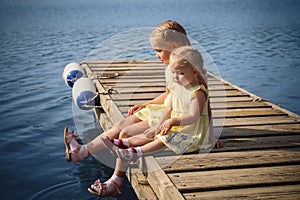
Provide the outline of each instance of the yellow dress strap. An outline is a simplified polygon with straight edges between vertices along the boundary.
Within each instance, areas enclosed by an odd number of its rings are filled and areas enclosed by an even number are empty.
[[[202,84],[198,86],[194,89],[194,92],[198,90],[200,90],[204,91],[207,96],[208,96],[208,92],[209,93],[207,88]]]

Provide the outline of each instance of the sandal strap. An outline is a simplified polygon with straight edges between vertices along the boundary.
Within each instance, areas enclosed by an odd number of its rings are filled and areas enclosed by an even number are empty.
[[[112,184],[114,189],[117,193],[117,194],[121,194],[121,192],[120,187],[122,187],[118,185],[114,180],[110,179],[109,182],[110,183]]]
[[[122,150],[121,148],[122,154],[118,154],[120,155],[118,157],[129,162],[134,162],[138,159],[137,154],[137,152],[135,148],[134,147],[130,147],[132,148]],[[130,151],[131,149],[131,153]]]
[[[95,181],[92,188],[97,194],[97,195],[102,197],[111,196],[115,196],[115,197],[120,195],[121,193],[120,187],[122,186],[118,186],[116,182],[112,180],[109,180],[109,183],[101,183],[99,179]],[[114,192],[113,193],[109,193],[107,190],[107,193],[105,192],[107,189],[107,185],[111,183],[114,190]]]
[[[67,142],[67,143],[71,143],[69,142],[74,138],[76,140],[78,140],[78,136],[74,131],[73,129],[71,132],[67,132],[66,138]],[[71,138],[70,140],[68,139]]]
[[[81,160],[78,154],[81,147],[81,144],[78,144],[76,148],[72,150],[69,151],[69,153],[74,155],[75,159],[72,159],[72,161],[76,162]]]

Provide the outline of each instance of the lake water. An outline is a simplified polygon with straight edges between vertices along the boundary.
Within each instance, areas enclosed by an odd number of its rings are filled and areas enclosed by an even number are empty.
[[[61,77],[65,65],[74,61],[79,62],[86,59],[91,51],[100,44],[121,33],[130,30],[153,27],[168,19],[176,20],[185,27],[190,37],[198,42],[209,52],[216,64],[221,77],[247,90],[284,107],[300,115],[300,78],[300,22],[299,18],[300,2],[296,0],[198,0],[182,1],[178,0],[150,1],[127,0],[129,1],[95,0],[46,0],[42,1],[32,0],[1,0],[0,5],[0,71],[0,104],[1,108],[0,129],[0,147],[1,163],[0,167],[1,183],[1,199],[98,199],[87,192],[88,185],[100,177],[105,181],[113,171],[92,157],[80,163],[67,163],[64,156],[63,129],[65,125],[75,128],[80,127],[96,135],[101,131],[98,124],[94,122],[90,112],[82,113],[73,110],[71,89],[66,86]],[[134,53],[124,55],[124,59],[156,59],[150,47],[139,49]],[[136,199],[131,193],[132,189],[128,184],[125,188],[127,194],[120,199]],[[74,123],[73,114],[81,114]],[[108,48],[110,54],[119,52]],[[107,53],[98,59],[109,57]]]

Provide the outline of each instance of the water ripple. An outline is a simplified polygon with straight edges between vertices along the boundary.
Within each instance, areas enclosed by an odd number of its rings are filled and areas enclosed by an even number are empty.
[[[89,179],[81,179],[79,183],[79,181],[69,181],[55,185],[49,187],[35,194],[28,199],[31,200],[37,200],[44,199],[61,200],[65,199],[72,200],[82,200],[86,199],[87,200],[98,199],[97,197],[87,194],[87,187],[95,180]],[[115,199],[113,198],[105,198],[108,199]],[[85,185],[85,187],[82,186]]]

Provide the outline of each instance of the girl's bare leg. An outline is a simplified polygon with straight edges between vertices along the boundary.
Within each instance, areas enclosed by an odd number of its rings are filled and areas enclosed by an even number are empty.
[[[141,120],[135,116],[133,115],[130,116],[122,120],[116,124],[110,129],[106,131],[87,144],[86,145],[87,149],[91,155],[105,148],[101,140],[101,137],[106,136],[107,136],[111,138],[119,138],[119,137],[121,130],[128,126],[129,126],[136,123],[141,122]]]
[[[146,144],[141,147],[142,149],[142,153],[145,154],[150,154],[154,152],[156,152],[163,149],[166,146],[158,139],[155,140]],[[114,175],[118,176],[119,177],[124,178],[126,174],[128,168],[129,162],[125,160],[121,160],[120,158],[117,158],[115,172],[114,170]]]
[[[109,189],[111,193],[115,193],[121,189],[123,184],[124,178],[125,178],[128,167],[131,161],[132,160],[128,160],[122,159],[121,157],[116,159],[116,165],[114,173],[110,179],[105,182],[105,184],[107,185],[108,191]],[[153,153],[154,152],[160,150],[165,147],[163,143],[158,139],[152,142],[148,143],[141,147],[142,149],[143,147],[142,153],[147,154]],[[114,185],[110,183],[115,182],[118,188],[111,186]],[[132,146],[131,149],[133,148]]]
[[[142,152],[144,155],[148,155],[159,151],[163,149],[164,147],[165,149],[165,146],[161,141],[160,139],[155,139],[157,140],[153,140],[153,141],[146,144],[141,147]]]
[[[144,145],[153,141],[153,138],[147,138],[142,134],[143,135],[139,135],[128,138],[128,143],[129,141],[130,146],[135,147]]]
[[[125,139],[123,138],[127,138],[130,145],[131,146],[135,147],[136,146],[141,146],[154,140],[152,139],[154,138],[148,138],[143,134],[145,130],[146,130],[149,128],[148,121],[142,121],[137,123],[136,123],[129,126],[123,129],[120,134],[120,138]]]

